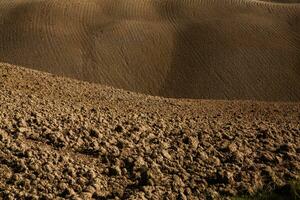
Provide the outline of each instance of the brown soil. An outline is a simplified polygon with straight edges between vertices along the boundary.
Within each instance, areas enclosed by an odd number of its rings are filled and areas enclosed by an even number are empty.
[[[299,1],[256,0],[73,0],[0,0],[0,199],[217,199],[246,194],[254,194],[257,190],[285,189],[290,181],[300,180],[300,6]]]
[[[269,189],[283,186],[291,180],[299,180],[300,164],[300,103],[270,103],[246,101],[180,100],[146,96],[89,83],[68,79],[1,63],[0,71],[0,198],[9,199],[138,199],[215,199],[244,194],[251,194],[260,189]]]
[[[164,0],[160,1],[152,0],[53,0],[49,1],[23,0],[1,0],[0,5],[0,61],[15,64],[88,81],[159,96],[209,99],[245,99],[275,101],[300,101],[300,35],[300,4],[295,1],[276,0],[267,2],[255,0]]]

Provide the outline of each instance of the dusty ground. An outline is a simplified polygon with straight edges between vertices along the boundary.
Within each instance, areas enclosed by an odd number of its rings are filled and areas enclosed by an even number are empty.
[[[298,0],[127,0],[0,0],[0,74],[0,199],[205,199],[229,198],[246,194],[252,195],[259,190],[268,191],[274,189],[283,192],[288,190],[288,183],[300,179],[300,5]],[[40,72],[44,71],[89,82],[83,82]],[[167,99],[160,96],[197,99]],[[134,92],[119,90],[112,87],[127,89]],[[215,99],[228,99],[236,101],[219,101]]]
[[[14,64],[75,78],[148,94],[170,97],[179,97],[201,99],[246,99],[270,101],[300,101],[300,7],[299,0],[275,0],[266,2],[254,0],[70,0],[0,0],[0,61]]]
[[[299,180],[300,164],[300,103],[271,103],[244,101],[226,101],[184,100],[166,99],[137,94],[95,84],[90,84],[9,65],[0,65],[0,198],[9,199],[64,199],[215,199],[244,194],[252,194],[259,189],[270,189],[283,186],[291,180]]]

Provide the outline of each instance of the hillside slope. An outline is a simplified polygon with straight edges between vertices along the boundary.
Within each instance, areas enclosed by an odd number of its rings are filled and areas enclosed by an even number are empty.
[[[267,190],[284,188],[290,180],[299,180],[300,166],[300,114],[300,103],[273,103],[242,101],[216,101],[167,99],[142,95],[99,85],[69,79],[5,64],[0,65],[0,198],[9,199],[38,199],[38,197],[46,199],[148,199],[215,199],[245,194],[251,194],[261,189]]]
[[[64,0],[1,0],[0,5],[0,61],[67,76],[78,79],[149,94],[170,97],[213,99],[245,99],[275,101],[300,101],[300,69],[299,65],[300,37],[300,5],[296,3],[277,3],[248,0],[186,0],[182,1],[168,0],[159,1],[153,0],[117,0],[113,1],[105,0],[91,0],[87,1],[77,0],[68,1]]]

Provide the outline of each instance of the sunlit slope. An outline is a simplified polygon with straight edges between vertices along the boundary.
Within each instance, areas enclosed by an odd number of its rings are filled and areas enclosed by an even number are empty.
[[[0,61],[21,65],[27,67],[89,81],[113,86],[139,92],[170,97],[217,99],[250,99],[278,101],[300,101],[300,6],[296,4],[283,4],[246,0],[196,1],[188,0],[184,1],[126,0],[107,1],[99,0],[82,1],[76,0],[70,1],[22,0],[0,1]]]

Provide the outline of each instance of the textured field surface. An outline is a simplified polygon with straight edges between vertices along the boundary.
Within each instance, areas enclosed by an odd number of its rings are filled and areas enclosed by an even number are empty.
[[[0,61],[19,65],[84,80],[149,94],[171,97],[197,98],[208,99],[244,99],[276,101],[300,101],[300,4],[294,1],[216,0],[113,0],[0,0]]]
[[[260,102],[185,100],[166,99],[137,94],[99,85],[82,82],[5,64],[0,64],[0,198],[9,199],[38,199],[38,197],[45,199],[214,199],[252,193],[260,189],[267,190],[284,188],[290,180],[299,180],[300,164],[300,103],[268,103]]]
[[[137,199],[152,199],[185,200],[230,198],[234,196],[251,195],[260,190],[267,192],[274,189],[287,199],[291,199],[289,183],[300,179],[300,1],[255,0],[0,0],[0,199]]]

